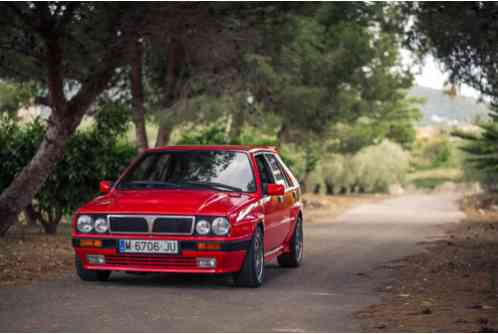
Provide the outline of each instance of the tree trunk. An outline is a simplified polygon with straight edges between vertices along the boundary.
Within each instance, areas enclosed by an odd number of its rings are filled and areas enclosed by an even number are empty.
[[[38,226],[38,216],[34,208],[32,203],[31,203],[24,209],[24,213],[27,221],[27,224],[30,226]]]
[[[184,63],[185,51],[180,41],[176,39],[173,39],[168,47],[167,64],[167,70],[166,77],[163,83],[163,97],[161,103],[161,108],[163,113],[171,112],[171,107],[178,98],[179,94],[179,89],[180,73]],[[174,126],[170,117],[164,117],[160,121],[160,125],[156,141],[156,147],[167,145],[171,136]]]
[[[283,145],[284,141],[288,138],[288,130],[287,125],[284,120],[277,134],[277,144],[279,147]]]
[[[159,147],[167,145],[169,143],[174,127],[169,124],[162,124],[159,129],[156,140],[155,147]]]
[[[131,87],[133,110],[132,116],[135,127],[136,139],[139,150],[143,150],[148,148],[148,141],[146,128],[144,102],[143,77],[143,44],[137,41],[132,59],[131,82]]]
[[[57,233],[57,229],[61,220],[63,215],[62,211],[57,210],[53,209],[54,210],[49,210],[47,213],[47,219],[43,219],[43,217],[39,216],[42,218],[41,221],[42,226],[46,234],[53,235]]]
[[[232,118],[230,126],[229,136],[230,140],[237,140],[240,138],[245,121],[245,115],[243,110],[237,110],[232,114]]]

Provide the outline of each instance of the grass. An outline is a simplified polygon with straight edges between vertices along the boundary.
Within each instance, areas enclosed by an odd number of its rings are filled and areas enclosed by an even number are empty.
[[[439,186],[447,182],[461,182],[462,180],[463,174],[461,170],[456,168],[437,168],[433,169],[427,169],[419,170],[415,172],[408,175],[407,179],[408,183],[414,184],[416,188],[423,189],[434,189]]]

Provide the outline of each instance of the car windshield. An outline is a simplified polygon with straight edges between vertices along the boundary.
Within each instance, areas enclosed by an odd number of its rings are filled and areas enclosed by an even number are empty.
[[[244,153],[231,151],[165,151],[145,154],[128,172],[118,184],[117,189],[147,189],[170,188],[185,188],[202,189],[207,188],[222,191],[253,192],[257,189],[248,156]]]

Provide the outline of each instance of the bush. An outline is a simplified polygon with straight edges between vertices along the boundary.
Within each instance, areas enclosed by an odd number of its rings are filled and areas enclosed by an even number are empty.
[[[419,139],[416,144],[413,150],[413,164],[416,170],[423,170],[437,168],[444,168],[457,167],[461,165],[462,155],[458,148],[460,141],[455,138],[451,138],[444,134],[442,134],[431,138]]]
[[[385,141],[380,144],[367,147],[361,150],[355,155],[349,156],[337,154],[333,154],[325,158],[321,164],[321,169],[327,194],[350,193],[362,193],[383,192],[387,191],[390,185],[404,183],[406,175],[409,169],[410,155],[397,144]]]
[[[104,114],[96,115],[96,125],[87,129],[78,131],[66,144],[64,150],[64,157],[56,166],[54,171],[47,179],[34,199],[33,206],[33,218],[37,219],[48,231],[54,229],[51,225],[57,224],[63,216],[69,214],[82,204],[95,196],[98,192],[98,184],[100,180],[107,179],[113,180],[117,178],[122,170],[136,153],[134,146],[120,141],[120,133],[124,132],[126,120],[122,119],[124,113],[113,106],[107,106]],[[11,119],[5,118],[0,121],[0,192],[8,186],[15,176],[31,159],[35,153],[43,137],[46,128],[38,119],[31,123],[21,126]],[[113,111],[107,108],[115,108]]]

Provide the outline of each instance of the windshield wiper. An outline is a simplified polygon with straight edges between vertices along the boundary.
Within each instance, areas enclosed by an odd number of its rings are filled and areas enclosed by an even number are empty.
[[[178,188],[178,184],[177,183],[158,181],[131,181],[129,182],[124,182],[119,184],[118,187],[120,189],[125,189],[144,188],[148,189],[167,188]]]
[[[220,183],[212,182],[197,182],[192,181],[188,182],[183,182],[176,185],[183,186],[183,185],[190,186],[197,186],[205,188],[212,188],[220,190],[225,191],[243,192],[244,191],[240,188]]]

